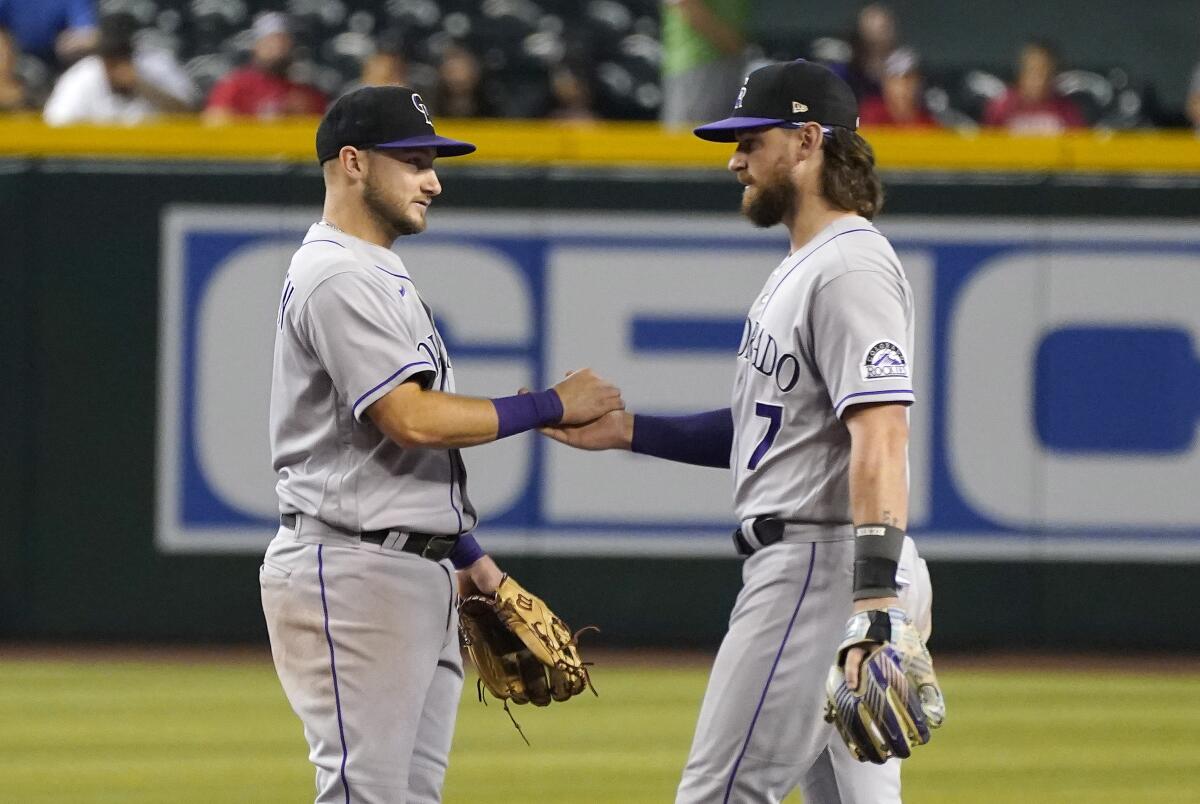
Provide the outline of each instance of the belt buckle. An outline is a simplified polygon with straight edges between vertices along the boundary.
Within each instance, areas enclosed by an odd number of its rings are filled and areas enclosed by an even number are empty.
[[[782,520],[767,516],[755,518],[750,526],[755,537],[763,548],[783,540],[785,524]]]

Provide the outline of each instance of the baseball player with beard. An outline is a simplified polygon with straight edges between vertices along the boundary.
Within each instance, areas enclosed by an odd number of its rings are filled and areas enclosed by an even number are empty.
[[[471,535],[478,518],[468,496],[461,449],[550,424],[581,424],[622,407],[620,391],[585,368],[547,391],[492,400],[456,395],[452,366],[431,310],[418,291],[416,273],[390,249],[395,238],[424,231],[428,206],[441,191],[434,160],[473,152],[474,145],[437,136],[422,98],[406,87],[365,87],[340,98],[324,116],[315,138],[326,189],[323,219],[310,228],[289,267],[277,312],[270,412],[270,443],[278,480],[280,527],[264,558],[259,581],[275,666],[287,698],[302,721],[316,773],[317,804],[426,804],[439,801],[463,678],[457,630],[457,595],[496,600],[518,595],[527,610],[541,612],[545,606],[501,573]],[[577,674],[553,689],[556,701],[584,687]],[[543,681],[526,698],[547,704],[551,696]]]
[[[676,800],[678,804],[779,802],[798,786],[807,804],[886,804],[900,801],[899,761],[941,721],[945,709],[919,631],[928,636],[931,593],[924,563],[906,534],[908,407],[914,400],[912,386],[914,309],[909,283],[890,243],[871,223],[883,200],[870,146],[857,134],[857,103],[849,86],[822,65],[799,61],[756,69],[738,94],[731,117],[695,129],[703,140],[738,143],[728,166],[745,187],[741,211],[759,228],[785,224],[791,248],[750,306],[740,344],[731,407],[690,416],[654,417],[618,411],[584,427],[543,427],[544,434],[582,450],[621,448],[674,461],[733,469],[736,549],[745,559],[741,589],[713,668]],[[827,705],[838,731],[824,720]]]

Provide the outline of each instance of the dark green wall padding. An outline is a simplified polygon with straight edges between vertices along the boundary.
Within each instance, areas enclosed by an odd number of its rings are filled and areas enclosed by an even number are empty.
[[[322,187],[315,168],[253,164],[127,163],[44,160],[0,162],[0,231],[6,232],[0,276],[0,639],[242,641],[264,638],[254,556],[164,556],[152,544],[155,446],[156,349],[160,212],[169,202],[319,207]],[[1200,622],[1187,616],[1194,565],[944,562],[931,565],[936,588],[934,645],[943,648],[1175,649],[1200,642]],[[713,646],[722,635],[740,580],[737,560],[511,558],[504,566],[555,604],[570,623],[600,625],[604,645]],[[926,174],[888,177],[891,215],[1194,216],[1200,213],[1200,193],[1187,181],[1039,175],[957,177]],[[631,198],[647,211],[733,210],[739,188],[723,172],[681,173],[446,168],[441,205],[464,208],[627,210]]]

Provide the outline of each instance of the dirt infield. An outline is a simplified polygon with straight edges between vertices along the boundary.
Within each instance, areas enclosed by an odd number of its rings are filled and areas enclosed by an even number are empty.
[[[1098,651],[1094,653],[1035,653],[1031,652],[935,653],[939,670],[975,670],[1053,671],[1076,670],[1149,674],[1200,674],[1200,653],[1127,653],[1119,655]],[[265,644],[210,645],[7,642],[0,642],[0,661],[113,661],[187,663],[257,663],[270,661],[270,650]],[[585,649],[588,661],[616,666],[650,665],[656,667],[695,667],[710,664],[714,651],[650,648],[608,649]]]

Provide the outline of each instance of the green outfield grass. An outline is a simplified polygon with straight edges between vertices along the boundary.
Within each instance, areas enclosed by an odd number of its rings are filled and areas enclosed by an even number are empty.
[[[261,661],[0,660],[0,801],[18,804],[163,804],[311,802],[312,779],[300,727],[285,703],[269,664]],[[1015,802],[1019,804],[1200,802],[1200,674],[1136,675],[1114,672],[949,670],[942,673],[949,703],[950,722],[904,771],[908,804]],[[465,693],[444,799],[450,804],[485,801],[491,804],[671,802],[707,673],[703,666],[669,668],[623,664],[602,666],[595,672],[601,695],[542,710],[520,707],[516,714],[535,748],[526,748],[498,705],[478,705],[471,685]]]

